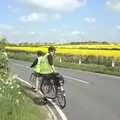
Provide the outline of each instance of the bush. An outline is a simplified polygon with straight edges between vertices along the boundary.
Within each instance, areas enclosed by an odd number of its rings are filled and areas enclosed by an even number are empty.
[[[10,117],[13,113],[14,115],[13,111],[15,112],[19,110],[19,106],[21,108],[24,108],[23,104],[24,102],[24,95],[22,90],[23,90],[20,85],[21,84],[18,84],[16,80],[16,76],[8,73],[5,71],[1,70],[0,73],[0,107],[1,105],[0,114],[0,118],[8,117],[8,119],[10,114]],[[19,113],[20,115],[22,111],[19,111]],[[8,110],[5,110],[6,109]]]
[[[0,120],[37,120],[41,119],[42,120],[46,120],[47,115],[46,115],[45,111],[41,106],[41,108],[33,103],[33,101],[29,99],[26,95],[26,92],[24,88],[22,88],[20,83],[16,80],[16,76],[12,74],[10,74],[5,71],[1,70],[0,73]]]

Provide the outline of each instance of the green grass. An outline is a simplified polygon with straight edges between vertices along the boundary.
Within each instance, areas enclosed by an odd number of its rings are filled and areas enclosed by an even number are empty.
[[[78,64],[66,63],[61,63],[55,62],[55,64],[57,67],[61,67],[65,68],[74,69],[85,71],[99,73],[107,74],[112,75],[120,76],[120,68],[118,67],[112,68],[114,67],[107,67],[103,65],[88,64],[80,64],[82,65]]]
[[[16,105],[12,103],[6,99],[4,98],[0,98],[0,120],[45,120],[46,118],[46,114],[44,109],[39,106],[35,105],[32,100],[28,99],[30,98],[25,97],[25,102],[19,106]]]
[[[15,75],[5,72],[7,71],[1,70],[0,71],[0,120],[46,120],[47,116],[47,114],[44,108],[35,104],[28,96],[26,93],[26,91],[16,79]]]

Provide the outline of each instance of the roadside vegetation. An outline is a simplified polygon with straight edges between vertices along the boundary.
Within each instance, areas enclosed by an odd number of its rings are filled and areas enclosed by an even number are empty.
[[[8,72],[8,62],[6,58],[3,54],[3,52],[6,40],[4,37],[0,37],[0,120],[46,120],[47,118],[47,114],[44,108],[35,104],[27,95],[26,97],[26,89],[23,88],[16,78],[16,75]]]

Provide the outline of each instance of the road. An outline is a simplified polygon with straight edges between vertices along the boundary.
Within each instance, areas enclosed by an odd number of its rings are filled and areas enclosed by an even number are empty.
[[[68,118],[68,120],[120,120],[120,93],[119,95],[120,89],[120,77],[117,77],[99,74],[74,70],[65,69],[61,68],[57,68],[58,71],[65,76],[65,86],[67,102],[67,106],[63,111],[66,115]],[[10,67],[11,71],[16,73],[19,74],[20,77],[28,81],[31,71],[29,68],[25,68],[25,66],[30,66],[30,63],[21,61],[17,61],[15,60],[11,62],[10,63]],[[17,65],[18,64],[22,65],[21,66],[21,67]]]

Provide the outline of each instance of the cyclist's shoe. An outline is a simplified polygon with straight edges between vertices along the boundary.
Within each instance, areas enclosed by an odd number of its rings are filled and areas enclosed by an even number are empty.
[[[45,98],[44,96],[43,100],[47,102],[46,96]]]
[[[33,85],[32,87],[33,91],[35,88]]]
[[[43,97],[42,100],[43,104],[46,104],[47,102],[47,101],[46,97]]]

